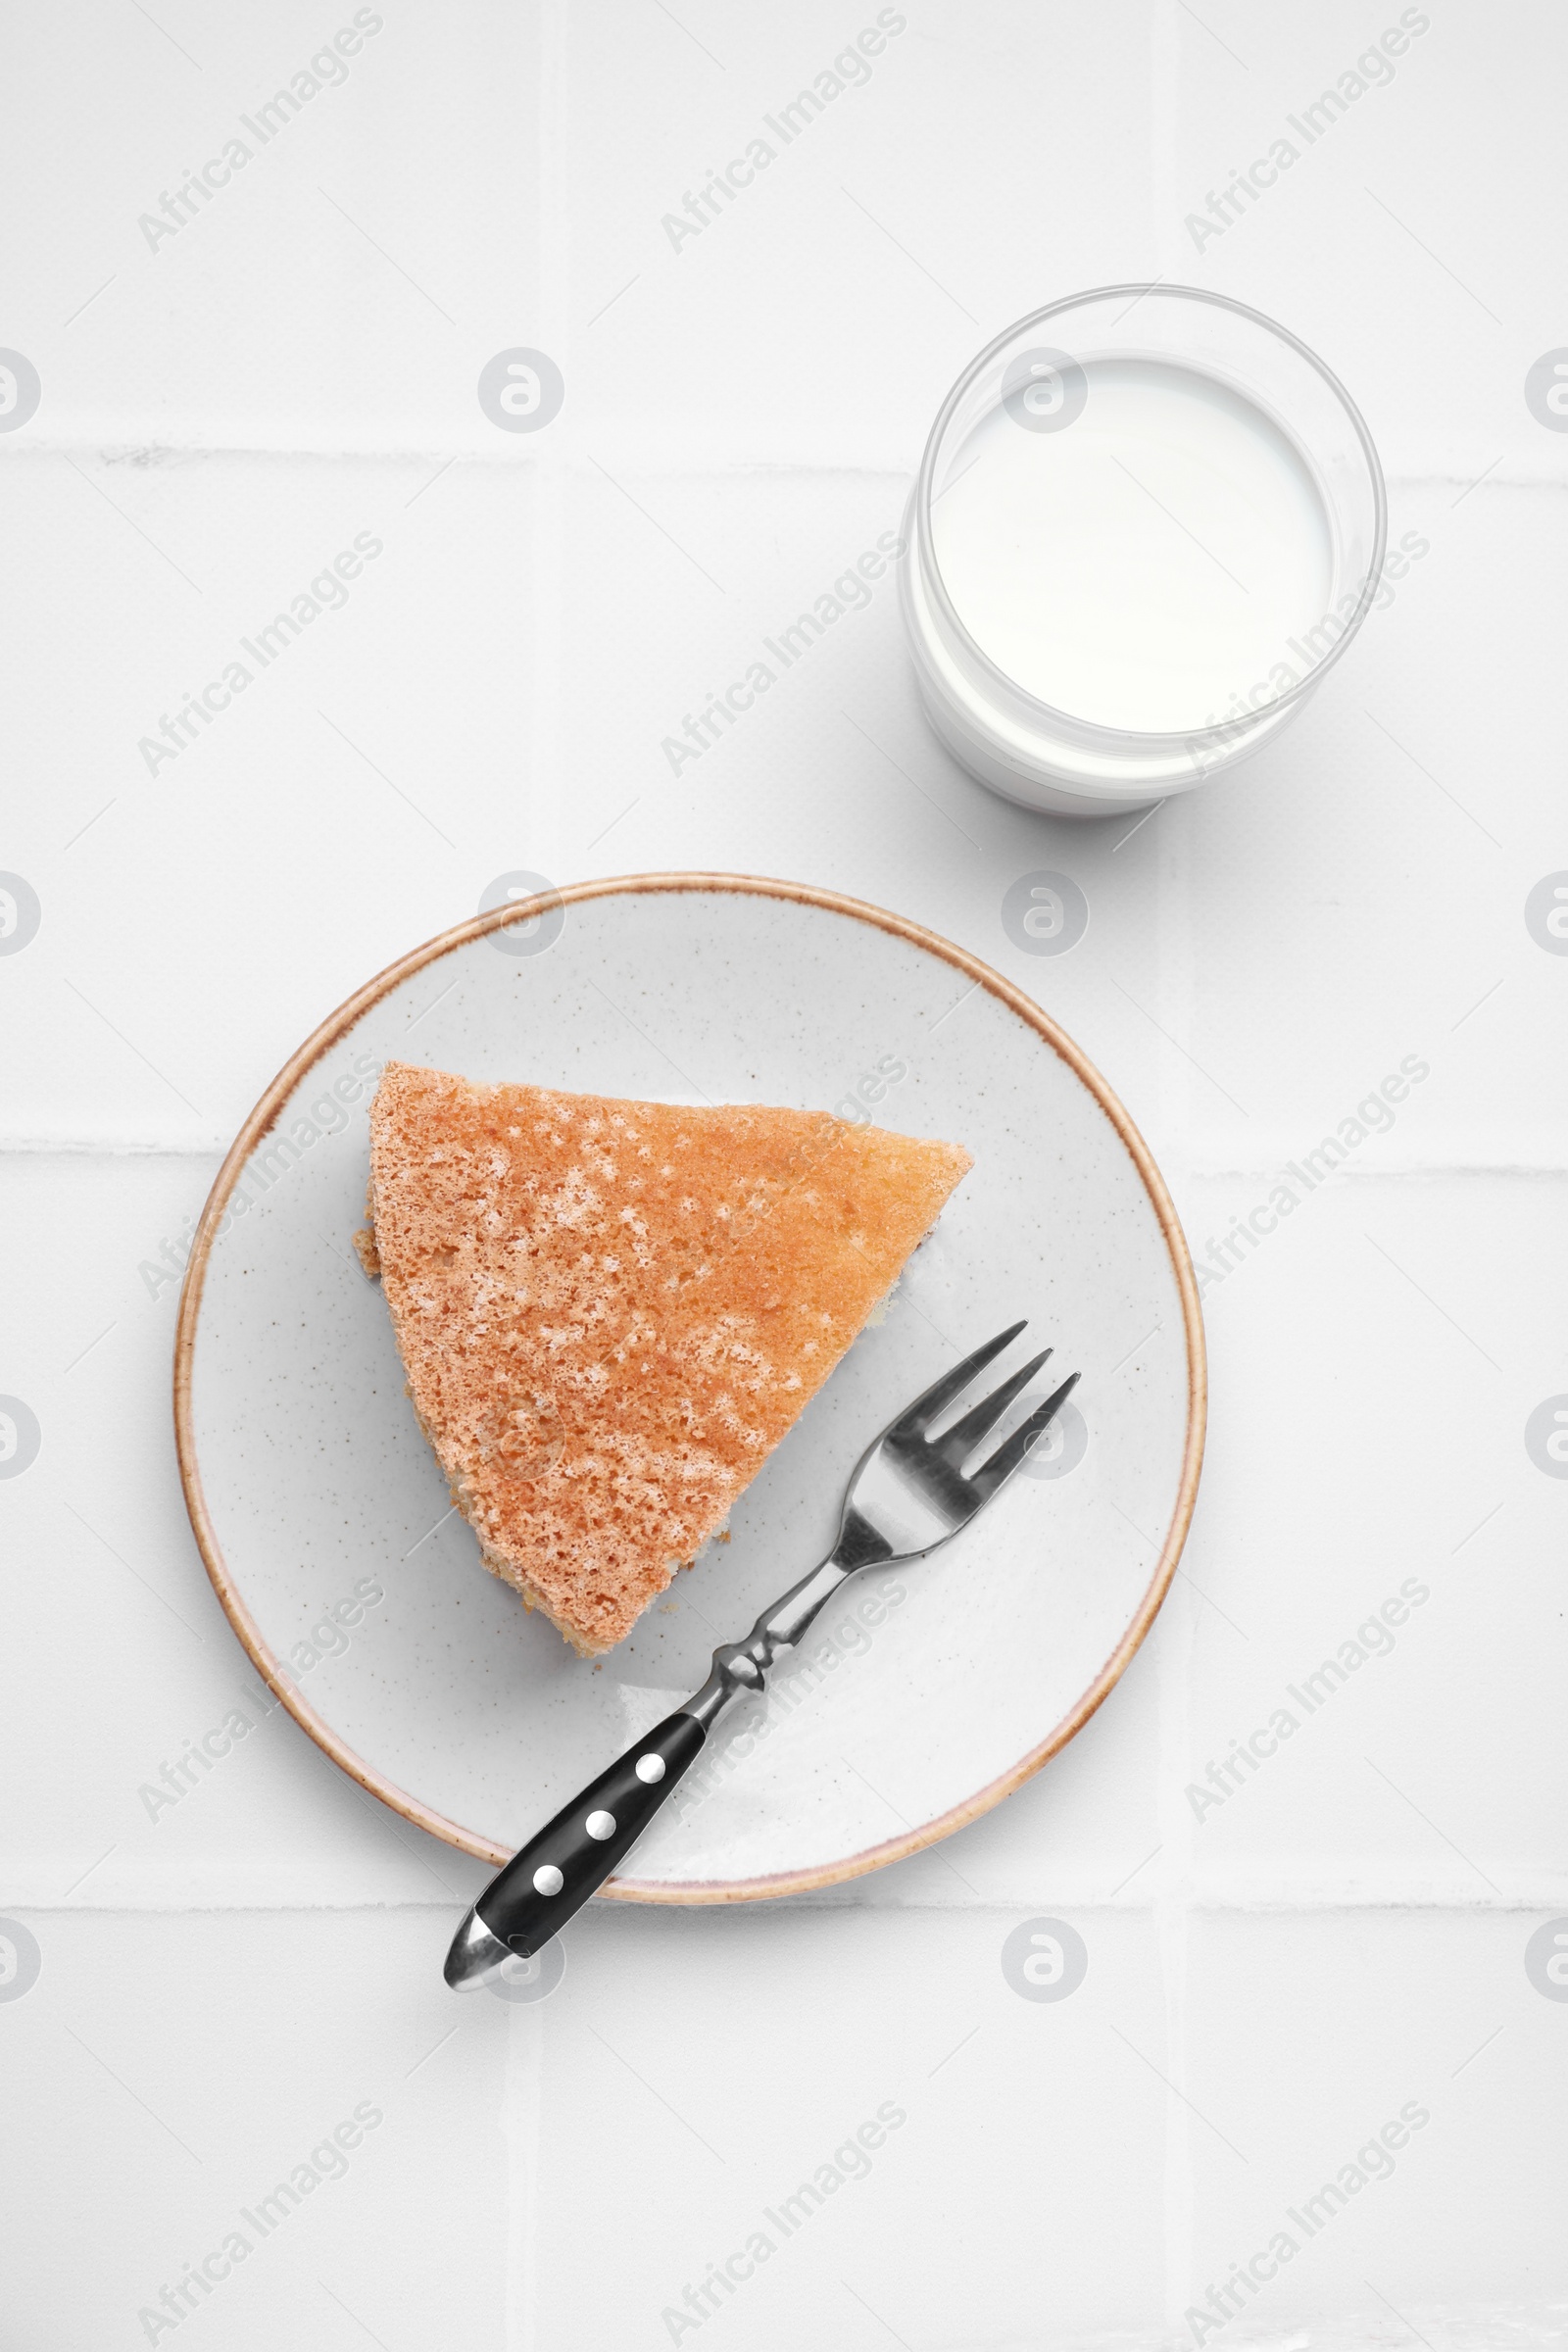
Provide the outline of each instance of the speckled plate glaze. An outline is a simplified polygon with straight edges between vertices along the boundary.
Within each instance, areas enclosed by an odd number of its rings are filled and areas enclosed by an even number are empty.
[[[607,1894],[645,1900],[716,1902],[817,1888],[902,1857],[983,1814],[1061,1748],[1104,1698],[1149,1628],[1171,1579],[1193,1508],[1203,1440],[1204,1369],[1197,1289],[1171,1201],[1144,1144],[1102,1078],[1031,1000],[966,953],[896,915],[803,885],[680,873],[587,883],[464,923],[376,977],[315,1033],[267,1091],[224,1162],[200,1227],[181,1304],[175,1362],[175,1422],[186,1502],[213,1584],[252,1661],[321,1748],[388,1806],[477,1857],[499,1863],[599,1769],[704,1680],[710,1652],[827,1551],[846,1477],[870,1436],[956,1357],[1018,1315],[1084,1380],[1055,1444],[962,1537],[916,1570],[858,1578],[759,1704],[736,1710]],[[977,1161],[892,1298],[737,1504],[730,1528],[606,1660],[587,1664],[484,1568],[412,1414],[381,1291],[363,1276],[349,1241],[364,1215],[369,1092],[387,1057],[423,1061],[470,1076],[681,1102],[749,1100],[834,1110],[967,1145]]]

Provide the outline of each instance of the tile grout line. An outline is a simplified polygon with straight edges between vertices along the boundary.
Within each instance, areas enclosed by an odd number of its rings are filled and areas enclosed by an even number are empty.
[[[537,2352],[543,2340],[539,2321],[540,2233],[537,2186],[541,2177],[541,2122],[545,2096],[545,2048],[550,2013],[543,2005],[513,2005],[508,2022],[506,2055],[502,2076],[502,2132],[506,2152],[507,2201],[507,2274],[504,2317],[505,2352]]]
[[[206,441],[175,442],[137,437],[135,446],[149,458],[322,465],[337,467],[355,465],[421,467],[459,462],[499,471],[527,471],[539,466],[543,452],[506,449],[487,443],[461,444],[401,442],[383,447],[296,444],[246,446]],[[912,468],[861,457],[818,453],[786,458],[736,457],[716,462],[707,455],[690,463],[657,463],[659,444],[650,445],[642,478],[789,478],[804,475],[908,483]],[[1542,470],[1496,475],[1496,459],[1480,476],[1467,465],[1387,466],[1384,477],[1390,487],[1406,490],[1497,488],[1561,494],[1565,475]],[[0,464],[8,466],[42,460],[103,461],[103,441],[44,441],[35,437],[6,452]],[[585,452],[564,460],[567,470],[587,475],[590,465]],[[1185,280],[1192,258],[1189,252],[1183,262],[1164,273]]]
[[[563,582],[567,575],[567,514],[572,465],[559,441],[546,434],[542,448],[529,603],[532,625],[525,657],[529,709],[525,736],[528,773],[519,780],[520,824],[517,864],[556,877],[582,870],[560,810],[575,799],[558,787],[564,770]],[[535,228],[531,264],[542,343],[563,366],[569,385],[576,357],[570,341],[572,262],[569,154],[565,150],[569,74],[569,0],[549,0],[534,14],[531,41],[518,44],[519,61],[530,60],[535,129],[532,169],[522,166]],[[506,2352],[543,2352],[545,2340],[541,2301],[541,2132],[549,2012],[523,2004],[511,2011],[502,2092],[508,2197],[508,2275],[503,2322]],[[530,93],[517,93],[525,120]]]
[[[1181,1895],[1183,1913],[1192,1919],[1260,1921],[1341,1915],[1400,1917],[1426,1913],[1465,1919],[1501,1919],[1568,1910],[1568,1872],[1558,1870],[1545,1882],[1535,1880],[1494,1896],[1468,1890],[1469,1879],[1437,1889],[1419,1884],[1403,1887],[1265,1889],[1253,1895],[1211,1890],[1192,1883]],[[12,1882],[6,1898],[13,1912],[39,1917],[76,1917],[101,1914],[142,1918],[327,1916],[415,1914],[453,1919],[454,1902],[435,1896],[311,1897],[283,1892],[258,1900],[252,1880],[222,1895],[160,1900],[155,1893],[126,1891],[83,1901],[63,1900],[59,1886],[74,1857],[51,1869],[47,1891],[34,1894]],[[911,1918],[959,1915],[1015,1921],[1020,1911],[1051,1898],[1079,1915],[1121,1918],[1155,1913],[1170,1889],[1117,1901],[1090,1885],[1067,1885],[1055,1874],[1047,1886],[1029,1884],[1013,1891],[989,1891],[974,1899],[935,1899],[926,1891],[916,1900],[796,1897],[766,1898],[768,1913],[817,1917],[846,1913]],[[651,1909],[697,1912],[710,1905],[651,1905]],[[1142,1880],[1151,1855],[1129,1875]]]
[[[1166,2067],[1175,2085],[1185,2083],[1188,2057],[1187,2001],[1190,1963],[1193,1822],[1179,1791],[1185,1781],[1191,1739],[1191,1654],[1198,1636],[1195,1604],[1173,1585],[1160,1614],[1179,1613],[1179,1626],[1168,1626],[1158,1658],[1157,1746],[1160,1780],[1155,1826],[1164,1850],[1155,1858],[1151,1909],[1161,1987]],[[1177,1036],[1190,1035],[1194,1004],[1191,906],[1192,813],[1181,808],[1143,836],[1152,852],[1155,936],[1158,963],[1155,999],[1161,1023]],[[1175,193],[1181,49],[1173,0],[1164,0],[1152,12],[1150,32],[1151,184],[1152,275],[1184,275],[1171,255],[1180,209]],[[1174,2340],[1180,2329],[1192,2269],[1195,2226],[1191,2112],[1178,2096],[1166,2091],[1163,2144],[1163,2281],[1166,2323]],[[1184,1198],[1192,1197],[1195,1073],[1189,1061],[1167,1054],[1159,1097],[1172,1148],[1160,1155],[1169,1182],[1174,1157]]]
[[[526,734],[528,768],[521,795],[523,819],[518,863],[556,877],[581,870],[575,845],[580,836],[560,813],[577,798],[562,786],[567,772],[564,690],[563,583],[569,577],[568,513],[572,481],[579,476],[596,479],[588,452],[569,454],[559,437],[546,433],[541,453],[536,521],[529,557],[532,565],[530,644],[526,656],[529,707]],[[575,372],[571,209],[566,192],[572,183],[571,162],[564,146],[569,48],[563,0],[548,0],[535,16],[535,163],[529,199],[537,232],[531,257],[536,310],[545,346],[563,367],[569,384]]]

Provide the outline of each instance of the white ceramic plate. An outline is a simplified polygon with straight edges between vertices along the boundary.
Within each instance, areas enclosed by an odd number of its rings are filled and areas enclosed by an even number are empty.
[[[716,1901],[818,1887],[909,1853],[987,1810],[1063,1745],[1105,1695],[1148,1629],[1173,1573],[1195,1499],[1203,1429],[1203,1353],[1195,1284],[1173,1207],[1146,1148],[1102,1078],[1030,1000],[962,951],[892,914],[802,886],[724,876],[664,875],[587,884],[461,925],[371,981],[300,1049],[247,1121],[216,1183],[189,1265],[176,1345],[176,1428],[187,1504],[216,1591],[255,1664],[327,1754],[404,1816],[484,1860],[503,1861],[592,1775],[702,1682],[714,1643],[742,1636],[761,1606],[826,1553],[846,1477],[869,1437],[955,1358],[1020,1314],[1082,1384],[1057,1445],[940,1555],[908,1572],[869,1572],[851,1585],[769,1692],[729,1716],[610,1892],[647,1900]],[[363,1219],[373,1070],[394,1056],[466,1074],[647,1099],[761,1102],[870,1114],[885,1127],[962,1142],[977,1162],[893,1297],[735,1507],[730,1543],[714,1544],[607,1659],[590,1665],[484,1568],[414,1418],[380,1288],[363,1277],[349,1240]]]

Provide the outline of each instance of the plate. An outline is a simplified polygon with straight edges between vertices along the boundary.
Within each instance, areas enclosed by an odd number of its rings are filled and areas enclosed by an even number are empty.
[[[855,1579],[757,1701],[728,1716],[607,1895],[679,1902],[735,1900],[821,1887],[905,1856],[977,1818],[1057,1752],[1104,1698],[1149,1629],[1173,1574],[1196,1497],[1205,1407],[1201,1327],[1192,1267],[1166,1187],[1127,1114],[1093,1066],[1030,998],[956,946],[876,907],[794,883],[675,873],[586,883],[481,914],[406,956],[352,997],[292,1057],[247,1120],[213,1187],[188,1266],[176,1340],[174,1418],[187,1507],[216,1592],[259,1672],[328,1756],[404,1817],[486,1862],[502,1862],[588,1779],[704,1681],[710,1652],[828,1551],[847,1476],[869,1438],[957,1356],[1017,1316],[1083,1381],[1054,1442],[966,1532],[925,1564]],[[365,1215],[368,1102],[385,1059],[416,1060],[467,1076],[678,1102],[753,1101],[816,1108],[967,1146],[976,1162],[890,1299],[734,1507],[728,1529],[606,1659],[588,1663],[486,1569],[413,1415],[380,1286],[364,1278],[350,1241]]]

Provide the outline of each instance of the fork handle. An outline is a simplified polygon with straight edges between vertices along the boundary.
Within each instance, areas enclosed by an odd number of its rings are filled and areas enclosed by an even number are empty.
[[[738,1696],[760,1693],[779,1649],[794,1646],[854,1567],[833,1555],[763,1611],[743,1642],[723,1644],[713,1652],[711,1672],[701,1690],[587,1786],[504,1866],[467,1914],[448,1955],[447,1982],[455,1986],[477,1984],[503,1964],[506,1952],[530,1958],[565,1925],[624,1858],[700,1753],[714,1721]]]
[[[626,1855],[700,1752],[708,1738],[704,1723],[683,1710],[664,1719],[569,1801],[497,1875],[473,1908],[481,1924],[515,1955],[531,1957],[569,1921]]]

